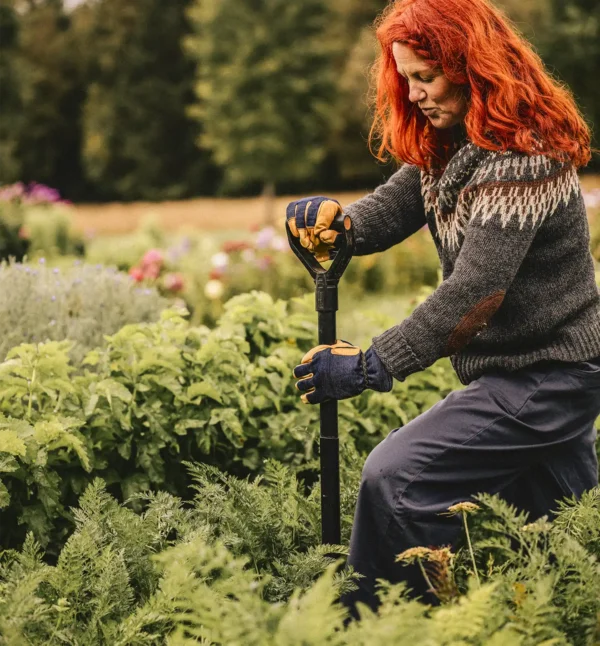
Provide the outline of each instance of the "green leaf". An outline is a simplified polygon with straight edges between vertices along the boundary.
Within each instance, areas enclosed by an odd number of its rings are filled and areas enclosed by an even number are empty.
[[[14,456],[25,457],[26,453],[26,447],[25,443],[14,430],[6,429],[0,429],[0,451]]]
[[[10,502],[10,495],[5,485],[0,480],[0,508],[5,508],[9,506]]]
[[[200,396],[206,396],[222,404],[223,402],[221,394],[217,390],[214,385],[205,380],[201,382],[197,382],[190,385],[187,390],[187,397],[192,400]]]

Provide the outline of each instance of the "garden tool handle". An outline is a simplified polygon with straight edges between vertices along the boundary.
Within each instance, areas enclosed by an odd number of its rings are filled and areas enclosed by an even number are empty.
[[[336,312],[338,308],[338,283],[352,256],[354,241],[350,218],[340,213],[332,223],[331,229],[338,231],[342,235],[341,246],[335,252],[333,262],[329,269],[325,270],[312,254],[300,244],[300,239],[292,234],[286,222],[286,229],[290,246],[296,255],[309,271],[315,282],[316,310],[318,314],[318,343],[330,345],[336,342]],[[341,540],[338,416],[337,400],[329,400],[320,404],[320,437],[321,513],[322,544],[339,545]]]
[[[341,237],[341,246],[336,250],[332,251],[333,262],[329,269],[325,269],[316,259],[313,253],[309,251],[301,245],[300,238],[293,235],[286,221],[286,230],[290,246],[295,254],[307,269],[314,280],[318,274],[327,274],[330,283],[333,280],[339,281],[352,256],[354,245],[354,237],[350,218],[339,213],[333,221],[330,228],[338,232]]]

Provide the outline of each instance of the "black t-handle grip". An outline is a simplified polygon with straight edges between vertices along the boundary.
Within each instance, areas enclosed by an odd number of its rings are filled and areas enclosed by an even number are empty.
[[[294,236],[286,221],[286,230],[290,246],[295,254],[308,270],[314,280],[317,274],[325,274],[328,282],[332,280],[336,282],[341,278],[352,256],[354,248],[354,237],[350,218],[342,213],[339,213],[333,221],[330,228],[340,233],[336,239],[337,249],[332,250],[330,253],[333,262],[329,269],[325,269],[316,259],[314,254],[301,245],[299,237]],[[342,241],[338,245],[338,238]]]

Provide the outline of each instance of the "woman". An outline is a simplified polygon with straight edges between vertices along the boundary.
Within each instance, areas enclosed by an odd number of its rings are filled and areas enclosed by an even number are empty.
[[[536,518],[553,511],[556,499],[580,494],[598,483],[594,422],[600,413],[600,296],[595,281],[586,214],[576,170],[591,159],[590,133],[569,92],[546,74],[542,62],[501,13],[485,0],[402,0],[389,6],[378,21],[377,35],[381,48],[377,76],[376,118],[370,137],[380,136],[379,160],[389,155],[405,164],[383,185],[345,209],[346,222],[353,232],[357,256],[380,252],[398,244],[427,224],[440,257],[444,280],[434,293],[406,319],[373,339],[366,353],[346,342],[312,348],[293,372],[305,403],[356,396],[366,388],[389,392],[394,378],[400,381],[447,355],[465,388],[453,393],[402,428],[394,429],[365,462],[351,540],[349,562],[362,576],[358,591],[344,599],[352,609],[358,599],[376,608],[376,579],[407,580],[416,591],[426,593],[412,570],[395,563],[395,556],[411,546],[454,545],[461,531],[456,519],[442,514],[452,505],[481,492],[499,494]],[[328,227],[342,208],[334,200],[318,197],[293,202],[286,211],[290,229],[319,260],[327,258],[337,235]]]

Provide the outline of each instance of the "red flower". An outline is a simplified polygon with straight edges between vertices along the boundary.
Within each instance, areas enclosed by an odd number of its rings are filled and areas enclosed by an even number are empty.
[[[212,280],[217,280],[221,278],[223,276],[224,272],[222,269],[218,268],[214,268],[210,271],[209,275],[209,279]]]
[[[225,241],[222,246],[222,251],[227,253],[236,252],[242,251],[246,249],[252,248],[251,244],[245,241]]]
[[[144,278],[144,274],[143,270],[139,267],[136,266],[129,269],[129,275],[137,282],[142,282]]]
[[[20,239],[27,240],[30,238],[30,233],[29,228],[24,225],[22,226],[21,226],[18,232],[18,236]]]
[[[183,277],[180,273],[173,273],[167,274],[164,278],[164,285],[167,290],[174,292],[178,292],[182,290],[184,286],[184,282]]]

